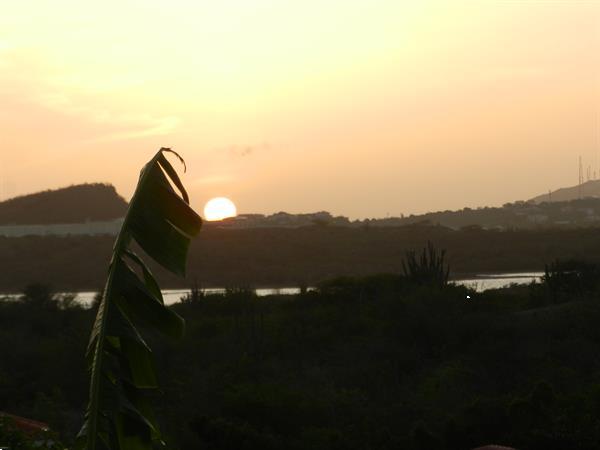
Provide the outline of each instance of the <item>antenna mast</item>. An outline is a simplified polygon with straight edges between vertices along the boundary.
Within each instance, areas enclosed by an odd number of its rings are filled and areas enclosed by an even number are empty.
[[[583,172],[582,159],[580,154],[579,159],[579,174],[578,193],[578,198],[581,199],[582,197],[582,192],[583,176]]]

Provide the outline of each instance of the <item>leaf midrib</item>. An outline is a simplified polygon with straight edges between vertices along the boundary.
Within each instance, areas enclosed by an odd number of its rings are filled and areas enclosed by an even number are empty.
[[[113,247],[113,254],[110,265],[110,268],[104,293],[104,310],[94,353],[90,395],[90,406],[89,404],[90,416],[88,419],[89,424],[87,438],[87,450],[96,450],[96,444],[98,423],[98,409],[100,382],[102,374],[102,367],[104,340],[110,302],[115,269],[118,261],[121,257],[131,239],[131,235],[128,230],[131,212],[138,196],[142,190],[150,171],[147,169],[157,163],[157,159],[162,152],[162,148],[144,167],[143,172],[137,184],[136,190],[130,201],[125,218],[118,236]]]

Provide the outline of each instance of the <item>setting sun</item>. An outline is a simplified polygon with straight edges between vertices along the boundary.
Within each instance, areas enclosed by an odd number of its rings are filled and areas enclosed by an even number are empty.
[[[207,202],[204,208],[204,216],[207,221],[215,221],[222,220],[226,218],[233,217],[237,215],[237,210],[235,205],[230,199],[223,197],[219,197],[211,199]]]

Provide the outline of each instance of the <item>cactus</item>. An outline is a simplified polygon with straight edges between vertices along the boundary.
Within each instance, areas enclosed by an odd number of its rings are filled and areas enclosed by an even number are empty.
[[[442,288],[448,284],[449,271],[449,267],[445,260],[446,251],[442,250],[438,252],[431,242],[428,241],[427,247],[423,249],[419,258],[417,252],[413,250],[406,252],[405,258],[402,263],[403,273],[406,279],[417,285],[424,285]]]

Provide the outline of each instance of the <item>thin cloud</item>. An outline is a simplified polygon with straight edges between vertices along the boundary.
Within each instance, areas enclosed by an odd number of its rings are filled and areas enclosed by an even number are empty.
[[[233,176],[225,174],[220,174],[218,175],[211,175],[199,178],[192,180],[190,184],[194,185],[219,184],[229,182],[233,180]]]
[[[235,157],[237,156],[242,157],[248,156],[252,154],[255,150],[255,148],[251,146],[246,146],[242,148],[239,148],[235,147],[230,149],[230,154]]]
[[[116,114],[104,108],[90,107],[75,102],[62,92],[51,92],[37,96],[36,102],[44,107],[66,115],[79,117],[109,128],[118,128],[118,131],[112,131],[97,137],[86,140],[86,142],[101,142],[123,140],[166,135],[171,133],[180,125],[181,121],[179,117],[173,116],[158,117],[146,114]]]
[[[149,117],[142,119],[146,123],[141,123],[138,129],[132,129],[125,131],[113,133],[91,140],[95,142],[100,142],[122,140],[141,138],[152,136],[162,136],[170,134],[174,132],[181,122],[180,118],[173,116],[168,116],[159,118]]]
[[[545,68],[541,66],[504,66],[494,67],[480,73],[481,78],[486,81],[493,82],[511,81],[520,80],[533,80],[545,77],[555,77],[559,72],[556,67],[549,68]]]
[[[155,115],[133,111],[120,111],[100,105],[94,93],[87,90],[76,92],[69,92],[68,87],[56,82],[53,77],[44,74],[45,62],[34,52],[20,49],[8,41],[0,39],[0,67],[4,67],[0,74],[0,94],[4,96],[6,102],[12,100],[36,111],[47,112],[65,116],[69,122],[74,119],[91,126],[81,128],[89,131],[88,137],[81,137],[80,142],[88,143],[114,141],[143,138],[151,136],[163,136],[173,133],[181,123],[181,119],[174,115]]]
[[[259,144],[235,145],[231,145],[225,148],[224,150],[230,157],[235,158],[241,158],[248,157],[254,155],[259,152],[270,150],[270,145],[267,141]],[[223,150],[216,150],[221,153]]]

